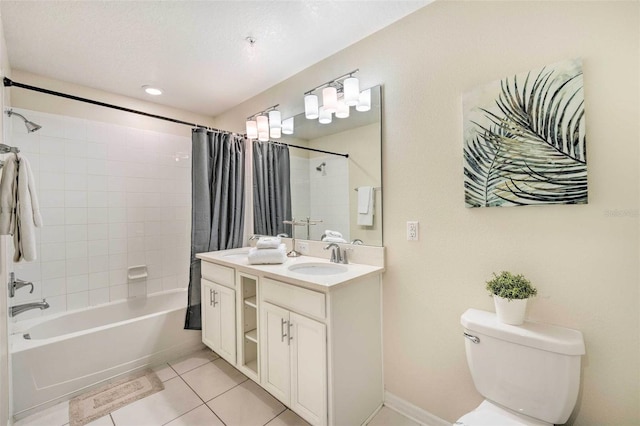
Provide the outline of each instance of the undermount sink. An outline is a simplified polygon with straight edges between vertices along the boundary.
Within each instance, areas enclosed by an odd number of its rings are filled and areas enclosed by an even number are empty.
[[[340,264],[326,263],[301,263],[299,264],[295,264],[288,267],[289,271],[301,274],[310,275],[331,275],[344,273],[348,271],[348,268],[345,266]]]

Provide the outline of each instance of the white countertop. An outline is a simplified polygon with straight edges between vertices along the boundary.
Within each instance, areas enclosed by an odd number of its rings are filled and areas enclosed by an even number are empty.
[[[250,249],[246,247],[237,249],[225,250],[196,254],[197,258],[218,264],[235,268],[239,271],[283,281],[323,292],[345,285],[351,282],[372,275],[384,273],[384,267],[359,264],[349,264],[343,265],[347,271],[329,275],[314,275],[298,273],[287,269],[293,265],[308,263],[320,263],[333,264],[327,259],[303,255],[296,258],[288,258],[284,264],[255,265],[249,264],[245,253]]]

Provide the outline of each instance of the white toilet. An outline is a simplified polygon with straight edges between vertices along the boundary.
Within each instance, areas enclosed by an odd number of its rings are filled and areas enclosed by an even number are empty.
[[[550,425],[566,423],[575,405],[579,390],[581,356],[586,352],[581,332],[556,326],[527,321],[521,327],[500,323],[494,313],[469,308],[460,318],[464,329],[466,354],[475,387],[486,398],[477,408],[458,419],[455,425],[480,426]]]

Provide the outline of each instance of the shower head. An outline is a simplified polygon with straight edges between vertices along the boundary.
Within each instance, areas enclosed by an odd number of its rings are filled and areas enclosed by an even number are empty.
[[[325,168],[326,164],[327,163],[323,162],[318,166],[317,165],[316,170],[319,171],[324,171],[324,166]]]
[[[9,117],[13,115],[15,115],[21,118],[22,118],[29,133],[34,132],[40,129],[42,126],[39,125],[33,122],[28,120],[23,116],[21,114],[17,113],[10,109],[6,111],[6,112]]]

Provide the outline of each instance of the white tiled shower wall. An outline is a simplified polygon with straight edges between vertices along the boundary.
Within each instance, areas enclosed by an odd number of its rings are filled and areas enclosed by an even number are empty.
[[[21,120],[15,117],[7,120],[7,143],[20,148],[21,154],[29,160],[34,174],[44,225],[37,233],[38,256],[37,261],[13,263],[17,278],[34,282],[34,291],[31,295],[26,288],[20,289],[10,303],[14,305],[45,298],[51,307],[44,311],[32,310],[20,315],[19,320],[71,310],[180,287],[188,286],[190,250],[191,202],[191,145],[190,130],[186,127],[184,137],[63,116],[18,109],[13,110],[42,126],[38,132],[28,134]],[[128,282],[127,267],[147,264],[148,279]]]
[[[290,155],[290,173],[291,177],[290,181],[291,187],[292,209],[292,217],[298,220],[303,219],[310,216],[310,204],[309,199],[310,195],[309,166],[309,158],[294,155]],[[303,239],[307,239],[306,228],[298,227],[296,230],[296,237]]]
[[[331,230],[341,232],[345,240],[350,241],[349,204],[349,159],[337,156],[330,155],[325,157],[316,157],[310,158],[309,167],[310,193],[310,210],[312,219],[322,219],[323,222],[311,227],[310,233],[313,240],[319,240],[325,230]],[[325,162],[324,173],[315,168]]]

